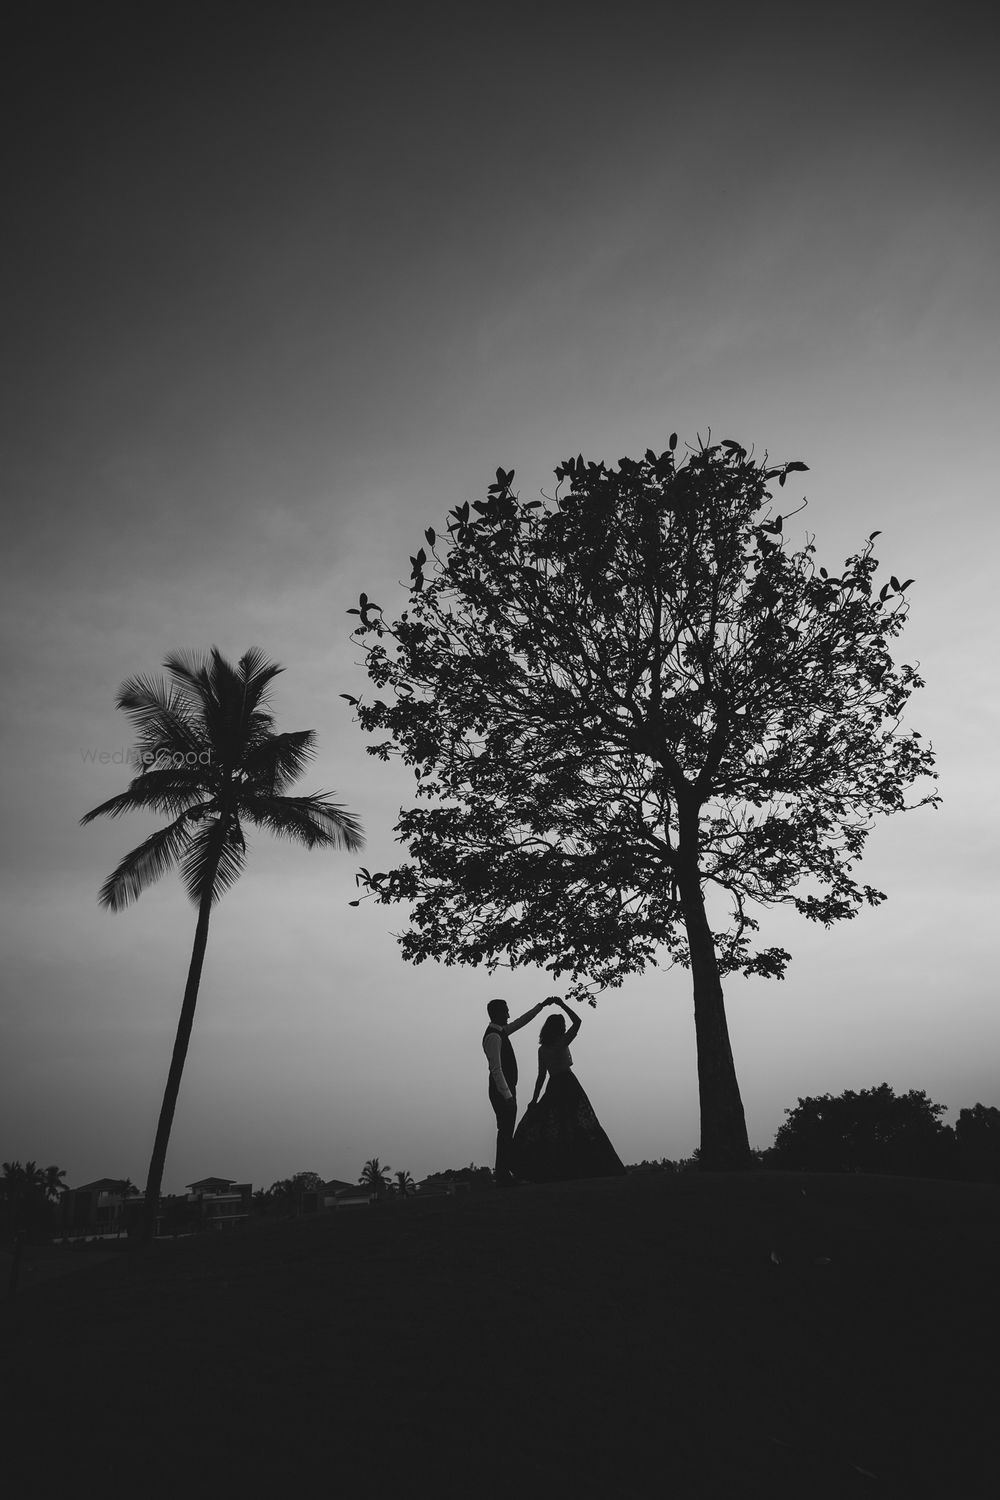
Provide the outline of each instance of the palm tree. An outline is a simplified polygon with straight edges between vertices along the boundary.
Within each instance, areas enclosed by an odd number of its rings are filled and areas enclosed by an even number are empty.
[[[11,1234],[15,1234],[20,1226],[23,1205],[30,1195],[37,1182],[38,1169],[34,1160],[22,1165],[21,1161],[5,1161],[2,1165],[2,1178],[0,1178],[0,1197],[8,1207]]]
[[[58,1201],[59,1195],[66,1190],[61,1180],[66,1175],[65,1170],[53,1164],[43,1169],[31,1160],[22,1165],[19,1161],[2,1163],[2,1182],[11,1198],[32,1198],[46,1203]]]
[[[0,1180],[0,1201],[8,1205],[9,1226],[12,1234],[29,1225],[43,1226],[49,1221],[49,1205],[58,1201],[60,1194],[65,1191],[65,1185],[59,1180],[65,1176],[65,1170],[53,1165],[43,1169],[32,1160],[23,1164],[19,1161],[3,1162]]]
[[[127,1178],[117,1182],[117,1188],[121,1198],[121,1202],[118,1208],[117,1217],[118,1233],[120,1234],[123,1227],[127,1228],[129,1221],[128,1202],[130,1198],[139,1196],[139,1189],[132,1183],[131,1179]]]
[[[359,1177],[359,1183],[370,1187],[378,1196],[382,1196],[391,1189],[390,1170],[388,1166],[382,1167],[379,1162],[378,1156],[366,1161]]]
[[[65,1170],[55,1165],[50,1165],[44,1169],[42,1187],[47,1202],[58,1202],[61,1194],[67,1191],[66,1184],[60,1180],[66,1176]]]
[[[401,1169],[397,1169],[394,1174],[396,1181],[396,1191],[402,1196],[406,1196],[412,1193],[415,1189],[415,1185],[412,1176],[408,1171]]]
[[[126,791],[86,813],[80,823],[141,809],[170,814],[172,819],[124,857],[99,891],[99,902],[114,913],[123,910],[175,863],[198,914],[194,942],[177,1031],[148,1173],[140,1239],[145,1243],[152,1237],[170,1131],[192,1026],[213,904],[234,884],[247,861],[243,821],[306,845],[360,849],[364,842],[358,820],[321,792],[303,796],[284,796],[314,753],[314,731],[275,734],[267,689],[282,669],[253,648],[233,667],[214,646],[206,659],[174,652],[163,663],[171,681],[138,675],[123,682],[115,703],[131,719],[138,741],[130,757],[141,767]]]

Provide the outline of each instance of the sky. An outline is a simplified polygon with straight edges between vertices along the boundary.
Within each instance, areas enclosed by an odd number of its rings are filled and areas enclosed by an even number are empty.
[[[216,909],[163,1185],[168,1193],[209,1174],[265,1185],[302,1170],[353,1182],[370,1156],[414,1175],[493,1160],[494,1132],[480,1042],[488,998],[506,995],[516,1016],[554,990],[548,974],[405,965],[395,943],[406,909],[350,905],[356,868],[396,864],[393,824],[412,799],[412,774],[373,758],[344,698],[367,686],[346,613],[363,589],[394,615],[405,607],[409,556],[455,504],[483,497],[498,465],[514,470],[522,498],[552,490],[554,466],[575,453],[609,462],[711,433],[808,466],[800,526],[832,572],[876,528],[883,576],[913,577],[910,619],[896,652],[926,677],[906,721],[935,744],[943,804],[879,823],[860,872],[890,900],[826,932],[789,913],[765,914],[761,937],[794,953],[784,982],[731,977],[725,994],[751,1143],[764,1148],[798,1097],[888,1083],[958,1109],[1000,1102],[994,944],[999,823],[995,608],[1000,208],[994,157],[1000,122],[986,4],[639,4],[129,5],[31,6],[9,38],[4,180],[2,363],[4,713],[0,717],[4,953],[0,1040],[0,1157],[61,1165],[71,1187],[101,1176],[145,1178],[194,932],[195,911],[170,875],[121,915],[100,909],[96,891],[121,856],[155,826],[141,816],[78,827],[81,815],[125,787],[129,724],[113,703],[123,678],[158,669],[169,650],[261,650],[286,668],[273,693],[279,729],[315,729],[319,753],[300,790],[329,790],[364,823],[363,857],[253,840],[247,872]],[[601,997],[574,1047],[575,1070],[624,1161],[688,1156],[699,1142],[690,974],[658,968]],[[530,1089],[535,1027],[514,1042]]]

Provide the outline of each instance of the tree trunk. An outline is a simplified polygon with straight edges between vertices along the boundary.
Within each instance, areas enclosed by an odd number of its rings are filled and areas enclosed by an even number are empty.
[[[690,951],[693,982],[701,1126],[700,1167],[706,1170],[747,1170],[752,1163],[744,1112],[731,1049],[714,939],[707,918],[697,866],[692,873],[680,877],[678,882]]]
[[[191,959],[166,1086],[159,1117],[148,1174],[139,1238],[140,1245],[148,1244],[154,1236],[162,1179],[170,1133],[191,1033],[207,941],[215,872],[213,866],[199,904],[198,917]]]

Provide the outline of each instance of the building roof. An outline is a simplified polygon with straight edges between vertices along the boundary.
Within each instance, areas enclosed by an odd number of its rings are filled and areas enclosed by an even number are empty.
[[[186,1185],[188,1191],[205,1190],[214,1190],[234,1186],[236,1179],[225,1179],[218,1177],[209,1177]]]
[[[126,1179],[114,1179],[102,1178],[69,1190],[73,1192],[96,1191],[110,1191],[121,1192]]]
[[[323,1184],[323,1190],[329,1193],[334,1193],[354,1188],[356,1185],[341,1180],[331,1179]]]

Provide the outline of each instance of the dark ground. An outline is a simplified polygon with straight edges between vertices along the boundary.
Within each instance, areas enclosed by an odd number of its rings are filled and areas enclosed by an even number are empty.
[[[75,1269],[56,1276],[27,1256],[21,1289],[0,1313],[0,1391],[6,1428],[0,1485],[9,1500],[68,1495],[237,1496],[583,1496],[729,1500],[883,1497],[975,1500],[1000,1494],[997,1307],[1000,1284],[1000,1187],[894,1178],[756,1173],[743,1176],[637,1176],[387,1204],[155,1245],[147,1252],[46,1251]]]

